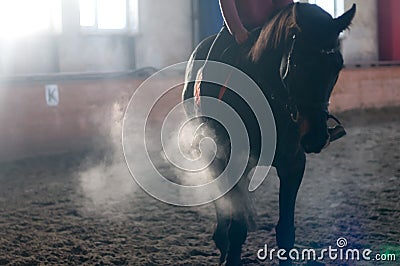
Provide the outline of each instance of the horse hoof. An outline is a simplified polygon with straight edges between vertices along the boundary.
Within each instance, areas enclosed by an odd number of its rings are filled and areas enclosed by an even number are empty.
[[[221,264],[224,266],[243,266],[243,265],[242,261],[233,263],[234,262],[230,262],[226,261],[225,264]]]
[[[283,261],[281,259],[279,262],[279,266],[292,266],[293,264],[291,260],[287,260]]]
[[[221,253],[219,261],[219,265],[224,265],[224,264],[226,261],[226,253],[225,253],[221,251]]]
[[[229,256],[228,257],[225,264],[223,265],[228,266],[242,266],[243,264],[241,259],[240,256],[238,257],[233,258]]]
[[[313,261],[308,261],[306,265],[307,266],[325,266],[325,263],[320,262],[316,261],[311,260]]]

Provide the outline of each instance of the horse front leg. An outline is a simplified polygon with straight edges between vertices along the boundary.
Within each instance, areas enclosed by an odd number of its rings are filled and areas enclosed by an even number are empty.
[[[227,266],[235,266],[242,265],[241,254],[243,245],[247,237],[248,230],[255,230],[255,211],[252,202],[251,196],[248,191],[249,180],[248,180],[247,175],[251,167],[248,167],[240,180],[236,186],[222,198],[218,199],[215,203],[217,214],[217,226],[213,236],[214,241],[221,253],[220,264],[223,264]]]
[[[243,191],[242,186],[240,181],[234,188],[223,197],[215,202],[217,214],[217,225],[213,237],[215,243],[221,253],[220,260],[220,264],[223,264],[227,266],[235,266],[242,265],[241,257],[242,247],[247,237],[249,219],[253,219],[248,210],[252,208],[249,201],[245,198],[246,196]]]
[[[293,248],[295,240],[294,213],[297,194],[303,177],[306,159],[304,152],[299,152],[295,158],[286,161],[280,164],[277,168],[278,175],[280,180],[279,199],[279,220],[276,229],[276,237],[278,248],[286,250],[285,256],[289,259],[287,260],[281,260],[279,265],[292,265],[288,255],[289,251]]]
[[[222,265],[226,260],[228,250],[229,246],[229,241],[228,230],[230,226],[231,218],[230,210],[231,206],[226,202],[227,201],[223,198],[216,200],[215,205],[217,220],[217,224],[213,235],[213,239],[217,248],[219,249],[220,253],[220,259],[219,264]]]

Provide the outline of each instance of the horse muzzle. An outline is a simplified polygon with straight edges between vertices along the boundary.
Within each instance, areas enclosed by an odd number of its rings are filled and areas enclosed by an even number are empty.
[[[323,149],[329,145],[330,141],[330,134],[329,136],[327,129],[326,132],[322,133],[317,133],[311,132],[303,136],[301,140],[301,144],[303,148],[306,153],[320,153]]]
[[[327,124],[323,122],[326,119],[321,116],[316,120],[311,120],[305,116],[300,116],[299,126],[300,140],[300,144],[303,148],[306,153],[320,153],[325,147],[329,145],[330,141],[330,136],[328,130]]]

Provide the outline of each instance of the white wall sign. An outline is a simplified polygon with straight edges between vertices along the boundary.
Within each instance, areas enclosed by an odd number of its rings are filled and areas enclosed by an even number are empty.
[[[50,84],[52,85],[46,85],[46,99],[47,105],[52,106],[58,106],[59,102],[59,94],[58,85],[54,84]]]

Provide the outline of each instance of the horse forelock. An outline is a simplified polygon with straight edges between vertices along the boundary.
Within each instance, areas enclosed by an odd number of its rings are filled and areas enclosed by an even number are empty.
[[[268,50],[276,50],[281,48],[292,36],[294,30],[299,28],[296,22],[296,8],[299,3],[288,5],[288,6],[280,11],[267,22],[263,27],[257,40],[253,46],[250,51],[250,56],[252,60],[256,62],[261,58],[263,53]]]

